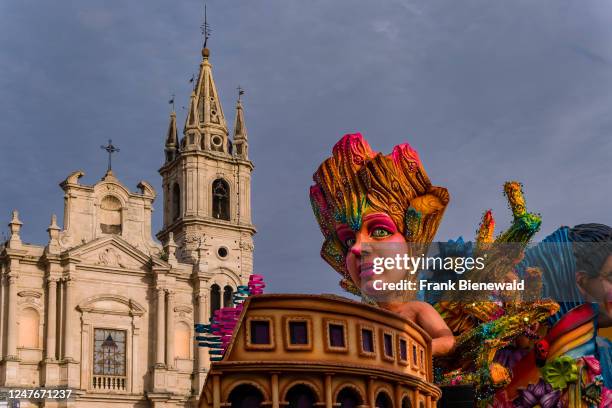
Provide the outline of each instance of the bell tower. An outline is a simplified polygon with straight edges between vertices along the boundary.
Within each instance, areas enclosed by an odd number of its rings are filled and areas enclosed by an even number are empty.
[[[254,167],[247,154],[247,142],[242,103],[239,99],[237,106],[235,138],[239,147],[239,153],[230,139],[227,125],[213,76],[209,49],[204,46],[198,75],[191,95],[182,137],[178,136],[175,111],[171,113],[165,143],[165,162],[159,171],[163,181],[163,228],[156,236],[166,246],[172,239],[177,248],[176,254],[178,261],[197,265],[199,271],[213,272],[217,268],[226,268],[238,271],[241,279],[247,279],[252,271],[253,236],[256,231],[251,219],[251,174]]]

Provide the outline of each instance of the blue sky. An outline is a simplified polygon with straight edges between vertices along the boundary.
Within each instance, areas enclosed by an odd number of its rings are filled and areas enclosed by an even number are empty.
[[[511,220],[501,190],[506,179],[524,182],[528,207],[544,216],[541,237],[559,226],[590,222],[612,223],[611,167],[612,137],[612,3],[605,1],[513,1],[297,0],[208,1],[208,12],[214,35],[209,42],[216,81],[227,118],[232,118],[237,84],[247,89],[244,101],[251,157],[256,167],[253,180],[253,215],[256,226],[255,270],[265,275],[272,291],[339,293],[336,274],[318,256],[322,238],[309,208],[308,191],[312,174],[342,134],[361,131],[375,150],[389,152],[396,143],[408,142],[419,152],[433,184],[448,187],[452,198],[437,238],[473,237],[482,211],[492,207],[501,229]],[[93,184],[105,173],[106,157],[99,147],[110,138],[121,148],[114,165],[116,175],[132,190],[144,178],[161,191],[158,170],[163,160],[163,141],[169,113],[168,98],[175,92],[181,128],[190,89],[188,81],[200,60],[202,5],[200,1],[123,0],[42,2],[29,0],[0,1],[0,221],[8,223],[12,208],[20,209],[24,240],[44,244],[51,213],[63,214],[63,198],[58,183],[74,170],[85,170],[85,183]],[[155,231],[161,225],[161,203],[158,198],[154,215]]]

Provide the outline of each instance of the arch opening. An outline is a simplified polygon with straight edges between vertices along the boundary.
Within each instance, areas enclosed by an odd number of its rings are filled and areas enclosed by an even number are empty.
[[[336,403],[340,404],[340,408],[355,408],[360,405],[363,405],[363,401],[361,397],[358,392],[354,389],[349,387],[344,387],[338,394],[336,399]]]
[[[316,396],[312,389],[306,385],[302,384],[298,384],[294,386],[287,392],[286,399],[289,408],[313,408],[317,400]]]
[[[231,286],[228,285],[224,287],[223,298],[223,306],[226,307],[230,307],[233,305],[232,300],[233,294],[233,290]]]
[[[375,401],[375,408],[393,408],[393,405],[391,399],[387,393],[383,391],[380,391],[377,395]]]
[[[213,217],[219,219],[226,220],[230,221],[230,206],[229,191],[230,193],[229,185],[224,179],[218,179],[213,182],[212,188],[213,208]]]
[[[109,195],[103,198],[100,203],[99,226],[103,234],[121,234],[122,230],[122,220],[121,214],[122,204],[118,198]]]
[[[220,289],[219,285],[215,284],[214,283],[211,287],[210,306],[211,307],[210,314],[211,318],[213,316],[215,311],[221,308],[221,296]]]
[[[177,182],[173,185],[172,196],[172,219],[173,221],[179,218],[180,216],[181,197],[180,192],[180,188]]]
[[[262,393],[254,386],[250,384],[241,384],[233,389],[230,394],[228,400],[232,408],[256,408],[260,407],[264,399]]]

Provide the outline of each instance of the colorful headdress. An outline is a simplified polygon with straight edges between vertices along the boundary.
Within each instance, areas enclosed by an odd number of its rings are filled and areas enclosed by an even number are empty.
[[[364,211],[368,208],[375,212],[387,213],[408,242],[424,244],[430,243],[433,239],[449,200],[449,195],[445,188],[432,186],[416,152],[408,143],[395,146],[391,154],[385,155],[373,151],[360,133],[344,135],[334,146],[331,157],[325,160],[313,175],[314,184],[310,189],[310,197],[313,210],[325,239],[321,251],[321,256],[337,271],[344,277],[340,284],[348,291],[358,293],[358,289],[351,280],[345,265],[347,249],[336,235],[336,223],[346,224],[355,231],[360,229]]]

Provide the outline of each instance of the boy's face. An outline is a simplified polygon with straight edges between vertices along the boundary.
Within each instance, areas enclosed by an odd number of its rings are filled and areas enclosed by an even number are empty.
[[[605,327],[612,326],[612,254],[610,254],[604,263],[597,277],[592,277],[581,271],[577,272],[577,282],[587,299],[589,301],[598,303],[600,307],[600,326]]]

